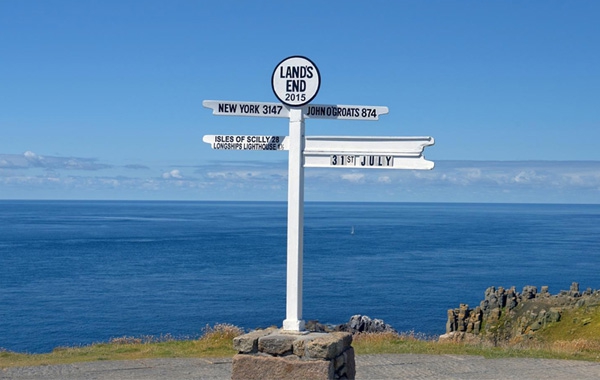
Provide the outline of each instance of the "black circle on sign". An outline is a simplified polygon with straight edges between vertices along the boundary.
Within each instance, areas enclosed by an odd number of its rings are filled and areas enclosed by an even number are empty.
[[[320,90],[321,78],[319,70],[315,63],[307,57],[299,55],[294,55],[296,56],[291,56],[287,57],[279,62],[274,69],[272,76],[271,85],[273,91],[278,100],[279,100],[286,105],[294,108],[298,108],[303,106],[311,102],[316,96]],[[276,92],[274,84],[274,80],[277,70],[281,64],[288,60],[295,58],[299,58],[307,60],[316,70],[318,81],[317,88],[315,92],[312,96],[302,103],[296,104],[288,102],[281,98],[277,92]]]

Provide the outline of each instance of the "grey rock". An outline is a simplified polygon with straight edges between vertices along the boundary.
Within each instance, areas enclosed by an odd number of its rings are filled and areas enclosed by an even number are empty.
[[[272,334],[265,336],[258,338],[258,350],[261,352],[273,355],[284,355],[293,352],[293,344],[297,337],[293,335],[279,334]]]
[[[528,285],[523,288],[523,289],[521,298],[524,300],[532,299],[536,297],[537,291],[537,287]]]
[[[348,323],[337,326],[335,330],[340,331],[349,332],[353,334],[366,332],[367,333],[373,333],[396,332],[394,328],[380,319],[371,319],[370,317],[362,315],[355,315],[350,318]]]
[[[333,362],[329,361],[319,360],[306,361],[300,360],[290,360],[286,358],[266,356],[246,355],[237,355],[233,358],[231,379],[248,380],[272,380],[320,379],[326,380],[334,378],[335,371]]]
[[[581,295],[580,291],[579,290],[579,284],[575,282],[573,282],[570,288],[569,295],[573,297],[580,297]]]
[[[241,353],[252,353],[258,351],[258,339],[269,334],[275,330],[273,327],[269,329],[261,330],[256,330],[246,334],[237,337],[233,339],[233,345],[234,349]]]

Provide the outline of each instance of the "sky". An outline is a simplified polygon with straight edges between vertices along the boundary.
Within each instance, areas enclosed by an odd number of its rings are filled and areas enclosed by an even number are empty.
[[[0,5],[0,199],[251,200],[287,200],[287,151],[267,152],[214,150],[201,140],[204,135],[288,135],[287,119],[216,116],[201,104],[203,100],[278,102],[271,88],[271,75],[276,65],[287,56],[300,55],[310,58],[320,70],[321,87],[312,103],[387,106],[390,112],[376,121],[306,120],[306,136],[432,136],[436,143],[423,151],[426,159],[435,162],[434,170],[306,168],[305,173],[305,201],[600,203],[600,1],[566,1],[285,1],[83,0],[1,0]]]

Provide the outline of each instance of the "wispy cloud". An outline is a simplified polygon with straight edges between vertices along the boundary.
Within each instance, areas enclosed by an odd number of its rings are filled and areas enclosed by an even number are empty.
[[[342,174],[340,177],[342,180],[350,182],[359,183],[363,182],[365,178],[365,174],[361,173],[351,173],[347,174]]]
[[[323,189],[329,189],[328,196],[345,200],[360,196],[362,200],[420,201],[535,202],[600,203],[600,162],[594,161],[585,162],[579,161],[438,161],[434,170],[428,171],[406,170],[395,170],[349,169],[342,174],[336,169],[321,169],[307,170],[307,188],[316,196],[324,195]],[[364,197],[360,194],[372,194]]]
[[[418,201],[539,202],[600,203],[600,161],[437,161],[435,169],[430,171],[370,169],[322,169],[310,168],[305,170],[306,200]],[[285,200],[287,196],[287,161],[221,161],[200,165],[186,165],[155,167],[137,164],[131,165],[108,165],[91,158],[45,156],[27,152],[21,155],[0,154],[0,197],[21,197],[25,188],[42,198],[54,190],[64,192],[64,196],[79,194],[84,198],[92,193],[104,198],[213,199],[266,200]]]
[[[501,186],[515,188],[523,187],[540,188],[595,188],[600,189],[600,162],[591,161],[493,161],[489,162],[483,161],[440,161],[437,165],[436,169],[430,172],[421,172],[418,176],[423,179],[437,184],[453,184],[465,186],[479,185],[484,186]]]
[[[39,155],[31,151],[27,151],[21,155],[11,154],[0,154],[0,168],[11,169],[24,169],[33,168],[54,169],[77,170],[90,170],[92,171],[111,168],[111,165],[103,164],[99,163],[97,159],[91,158],[62,157],[52,156],[45,156]]]
[[[123,168],[135,170],[148,170],[151,168],[147,166],[139,164],[126,164],[128,165],[123,165]]]
[[[277,184],[287,184],[287,163],[283,162],[264,162],[256,161],[230,162],[221,162],[195,167],[195,173],[208,182],[216,183],[235,182],[237,186],[259,184],[263,185],[266,182]]]
[[[179,169],[174,169],[172,170],[171,170],[162,174],[162,178],[165,179],[182,179],[183,177]]]

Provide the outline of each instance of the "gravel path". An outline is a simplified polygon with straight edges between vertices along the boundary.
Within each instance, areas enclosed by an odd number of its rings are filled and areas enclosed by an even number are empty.
[[[600,378],[600,363],[580,361],[512,358],[498,359],[487,359],[477,356],[443,355],[422,355],[405,354],[401,355],[360,355],[356,357],[357,379],[516,379],[520,380],[533,379],[556,379],[583,380]],[[0,370],[0,379],[29,380],[109,380],[119,379],[126,380],[140,379],[149,380],[178,379],[231,379],[231,358],[221,359],[160,359],[125,361],[106,361],[65,365],[9,368]]]

